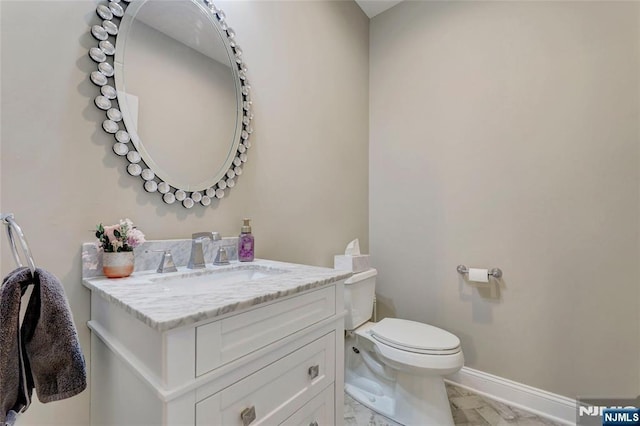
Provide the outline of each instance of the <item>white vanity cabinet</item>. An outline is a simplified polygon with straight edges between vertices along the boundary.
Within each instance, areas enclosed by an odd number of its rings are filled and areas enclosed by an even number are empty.
[[[102,278],[85,279],[85,284],[92,290],[91,339],[91,421],[93,425],[187,425],[194,426],[295,425],[314,426],[343,424],[343,361],[344,357],[343,322],[343,275],[336,274],[335,280],[327,280],[315,287],[298,289],[292,294],[239,309],[230,305],[228,313],[195,321],[191,314],[187,324],[164,330],[141,319],[141,308],[134,312],[107,295],[109,283]]]

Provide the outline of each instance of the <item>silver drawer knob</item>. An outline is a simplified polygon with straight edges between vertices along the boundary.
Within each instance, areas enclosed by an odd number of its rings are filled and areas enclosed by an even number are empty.
[[[308,368],[308,374],[312,380],[317,377],[318,377],[319,373],[319,365],[315,365]]]
[[[255,405],[245,409],[239,414],[243,423],[243,426],[247,426],[248,425],[256,419]]]

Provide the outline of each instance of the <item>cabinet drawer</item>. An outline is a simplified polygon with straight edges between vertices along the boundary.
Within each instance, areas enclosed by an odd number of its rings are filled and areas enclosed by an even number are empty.
[[[279,426],[327,426],[334,425],[335,421],[334,417],[335,413],[334,406],[335,402],[334,397],[334,386],[330,385],[320,394],[315,397],[282,423]]]
[[[289,417],[304,404],[334,381],[335,369],[335,332],[332,332],[308,344],[251,375],[196,404],[196,426],[215,425],[235,426],[254,425],[277,425]]]
[[[335,287],[331,286],[326,288],[308,293],[247,312],[197,327],[196,332],[196,376],[200,376],[218,367],[241,357],[335,314]]]

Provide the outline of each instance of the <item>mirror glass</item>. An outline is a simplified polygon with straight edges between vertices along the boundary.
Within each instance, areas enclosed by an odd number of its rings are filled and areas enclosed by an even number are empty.
[[[100,4],[95,8],[101,24],[92,25],[91,33],[99,44],[89,49],[89,56],[97,65],[88,78],[100,89],[93,103],[107,115],[101,127],[114,137],[113,152],[128,161],[127,172],[142,179],[145,191],[158,194],[168,205],[177,202],[190,209],[197,203],[203,206],[211,206],[213,198],[222,199],[242,172],[251,143],[253,113],[246,65],[234,31],[228,26],[224,12],[213,4],[212,0],[112,0],[105,4]]]
[[[201,2],[186,0],[148,0],[131,2],[125,11],[117,41],[115,62],[117,95],[124,122],[133,143],[145,162],[158,177],[172,186],[187,191],[201,191],[216,184],[226,172],[235,156],[242,124],[242,97],[233,53],[226,42],[226,37],[215,18]]]

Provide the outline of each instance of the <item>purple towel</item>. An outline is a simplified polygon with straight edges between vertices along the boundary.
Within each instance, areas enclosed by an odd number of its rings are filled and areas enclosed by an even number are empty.
[[[78,340],[77,333],[63,287],[55,276],[41,269],[37,269],[33,278],[28,268],[19,268],[6,277],[0,290],[0,356],[0,425],[4,420],[7,412],[12,409],[17,411],[27,405],[23,402],[35,386],[39,401],[44,403],[69,398],[83,391],[86,387],[86,371],[84,359]],[[26,385],[20,377],[17,325],[19,319],[20,297],[29,284],[34,285],[20,332],[26,378]],[[18,381],[17,387],[15,381],[17,375]]]

